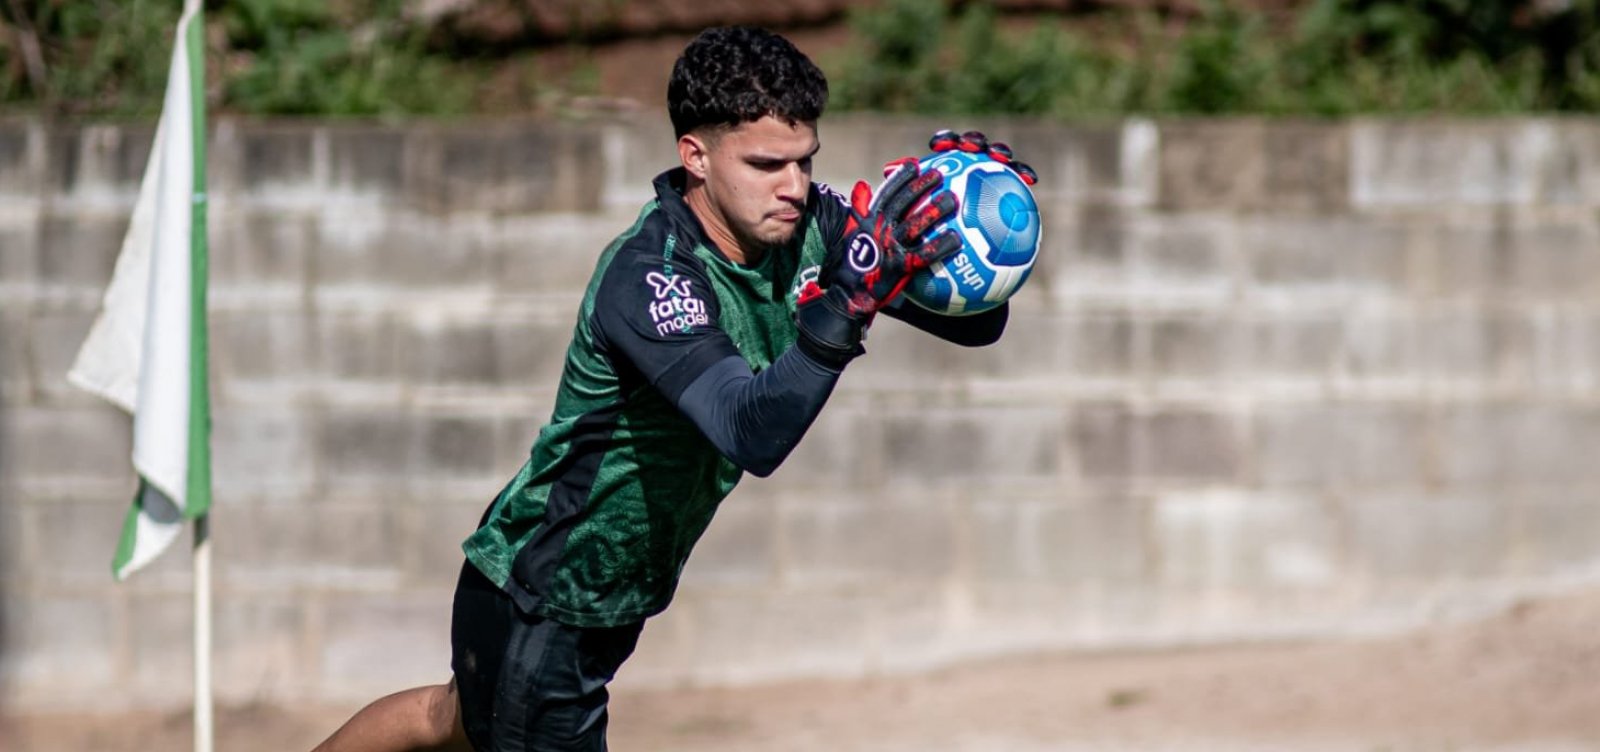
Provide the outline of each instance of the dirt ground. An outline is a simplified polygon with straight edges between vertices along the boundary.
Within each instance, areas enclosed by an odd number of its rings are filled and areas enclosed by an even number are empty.
[[[626,688],[626,673],[615,688],[611,748],[617,750],[724,752],[976,750],[1014,752],[1100,750],[1265,750],[1387,752],[1570,752],[1600,749],[1600,591],[1522,604],[1482,622],[1376,641],[1227,647],[1164,652],[1047,655],[962,666],[924,675],[841,682],[808,681],[739,689],[640,691]],[[10,718],[0,729],[0,750],[15,752],[78,750],[113,752],[191,749],[188,715],[182,712],[166,715]],[[350,708],[295,709],[254,707],[220,709],[217,749],[227,752],[258,752],[307,749],[344,719]]]

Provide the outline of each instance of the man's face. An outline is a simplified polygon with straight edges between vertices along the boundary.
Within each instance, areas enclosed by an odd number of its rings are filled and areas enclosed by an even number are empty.
[[[812,157],[820,148],[815,123],[788,123],[770,115],[703,138],[704,150],[688,168],[703,180],[711,217],[702,217],[714,239],[724,230],[748,255],[788,243],[793,238],[803,215],[812,175]],[[725,227],[712,227],[719,220]]]

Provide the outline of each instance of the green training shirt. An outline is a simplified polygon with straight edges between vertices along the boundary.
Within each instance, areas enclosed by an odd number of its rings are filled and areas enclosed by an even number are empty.
[[[844,196],[814,183],[794,241],[769,252],[753,267],[732,263],[717,250],[682,197],[685,174],[680,167],[655,179],[657,197],[644,207],[636,223],[603,251],[582,301],[551,418],[537,436],[526,463],[490,506],[480,527],[462,545],[467,558],[525,610],[576,626],[615,626],[639,621],[667,608],[692,547],[742,475],[676,406],[676,397],[708,367],[734,350],[757,372],[767,367],[797,339],[793,317],[801,285],[819,274],[830,254],[839,253],[848,211]]]

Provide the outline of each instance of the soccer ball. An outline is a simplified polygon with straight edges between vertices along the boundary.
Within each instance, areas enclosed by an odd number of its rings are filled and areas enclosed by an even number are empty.
[[[1029,277],[1041,240],[1041,225],[1037,204],[1030,188],[1014,171],[985,153],[944,150],[919,159],[922,169],[936,169],[945,176],[941,190],[953,192],[959,201],[958,213],[929,231],[928,238],[946,226],[958,232],[963,244],[955,254],[913,275],[903,293],[915,304],[932,312],[951,316],[971,315],[997,307],[1017,291]]]

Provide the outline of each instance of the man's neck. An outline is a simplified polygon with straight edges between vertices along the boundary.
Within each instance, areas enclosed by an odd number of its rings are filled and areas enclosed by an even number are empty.
[[[764,250],[747,248],[740,243],[729,227],[726,221],[712,206],[703,185],[691,185],[684,190],[683,199],[699,221],[710,241],[733,263],[743,265],[752,265],[760,262]]]

